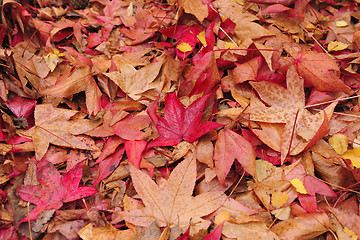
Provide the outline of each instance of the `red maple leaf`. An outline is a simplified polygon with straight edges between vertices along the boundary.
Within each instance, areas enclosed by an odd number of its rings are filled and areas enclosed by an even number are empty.
[[[204,96],[198,99],[194,102],[186,109],[184,107],[177,97],[175,92],[168,94],[165,98],[165,110],[164,117],[161,117],[156,114],[156,108],[159,98],[154,101],[148,108],[148,114],[155,123],[155,124],[160,136],[149,144],[148,148],[156,146],[173,146],[178,144],[183,140],[189,142],[193,142],[198,138],[210,131],[223,125],[213,122],[208,121],[204,122],[201,122],[202,118],[202,113],[206,102],[210,96],[210,94]]]
[[[19,222],[19,224],[28,221],[28,217],[32,221],[36,219],[42,212],[53,209],[57,210],[61,208],[65,202],[69,202],[89,196],[93,195],[98,191],[94,188],[90,187],[79,187],[79,184],[82,177],[82,163],[80,163],[75,166],[62,177],[59,172],[51,162],[45,162],[42,166],[37,169],[37,178],[40,185],[19,185],[17,189],[17,195],[22,199],[37,205],[30,213],[30,214]]]

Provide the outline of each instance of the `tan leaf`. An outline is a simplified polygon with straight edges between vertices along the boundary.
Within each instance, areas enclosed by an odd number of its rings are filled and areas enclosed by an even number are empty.
[[[293,155],[297,155],[310,145],[314,143],[328,133],[328,119],[330,119],[336,103],[332,103],[326,109],[315,114],[310,113],[305,107],[304,82],[297,74],[295,69],[292,65],[287,72],[287,87],[286,89],[276,84],[268,82],[252,82],[251,84],[258,93],[261,99],[270,105],[270,107],[261,106],[257,107],[251,107],[249,111],[251,120],[260,122],[260,126],[263,122],[271,124],[286,123],[283,130],[276,128],[272,129],[265,125],[263,130],[255,130],[254,133],[262,140],[275,150],[279,151],[277,144],[274,144],[269,141],[269,136],[276,136],[281,135],[280,148],[282,163],[288,154]],[[269,133],[273,130],[273,134]]]
[[[97,150],[87,144],[81,139],[85,137],[74,136],[96,128],[102,121],[94,121],[87,119],[81,119],[71,120],[70,118],[75,115],[78,111],[56,108],[49,104],[41,104],[35,106],[35,126],[27,131],[23,132],[23,135],[31,137],[34,143],[36,159],[39,160],[45,155],[50,143],[60,146],[78,149]]]
[[[191,14],[193,14],[201,23],[208,15],[208,8],[206,4],[204,4],[202,0],[179,0],[179,5],[184,8],[185,12]]]
[[[271,230],[275,233],[282,239],[293,240],[297,240],[310,239],[320,235],[328,231],[331,225],[328,215],[325,213],[314,213],[312,214],[308,214],[297,217],[284,221],[280,222],[272,227]]]
[[[184,230],[188,227],[190,222],[196,222],[195,218],[202,222],[206,221],[200,217],[210,214],[220,207],[226,201],[226,195],[221,191],[217,191],[207,192],[194,197],[192,195],[196,179],[196,158],[190,154],[172,171],[163,188],[161,188],[145,173],[130,165],[130,172],[133,182],[135,188],[144,203],[145,208],[121,213],[125,220],[133,224],[147,227],[155,220],[159,227],[175,226],[178,225]]]
[[[252,222],[248,223],[238,224],[227,222],[225,222],[223,228],[222,234],[228,238],[240,240],[246,240],[250,239],[259,240],[263,239],[272,240],[279,240],[280,238],[276,236],[276,234],[269,230],[268,230],[267,226],[263,223],[257,222]]]
[[[75,67],[69,72],[59,77],[55,85],[42,91],[43,94],[49,95],[55,97],[69,97],[73,95],[82,91],[85,91],[86,97],[86,105],[88,110],[90,114],[97,114],[100,109],[100,98],[102,94],[93,77],[92,76],[92,72],[90,66],[78,66],[80,67]]]
[[[157,89],[160,91],[162,90],[164,83],[160,81],[155,81],[160,72],[160,70],[164,62],[164,58],[159,58],[158,61],[149,64],[145,66],[138,70],[124,59],[118,59],[118,63],[119,69],[116,71],[108,73],[103,73],[118,85],[128,96],[134,100],[138,100],[141,98],[141,94],[148,90],[153,89]]]

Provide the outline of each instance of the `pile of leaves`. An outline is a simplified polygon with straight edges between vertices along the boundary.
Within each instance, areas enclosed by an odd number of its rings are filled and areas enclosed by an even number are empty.
[[[360,9],[357,1],[311,0],[196,0],[138,1],[114,0],[67,1],[38,0],[3,0],[0,35],[0,113],[0,152],[2,156],[0,167],[0,239],[163,239],[360,239],[359,192],[360,184],[360,102],[356,93],[360,87]]]

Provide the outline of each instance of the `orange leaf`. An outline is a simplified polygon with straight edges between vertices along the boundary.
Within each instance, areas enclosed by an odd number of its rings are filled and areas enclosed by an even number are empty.
[[[242,165],[245,171],[254,176],[256,171],[255,154],[251,144],[247,141],[241,136],[233,131],[228,129],[222,129],[218,134],[218,138],[216,142],[214,153],[215,167],[216,173],[221,184],[225,185],[225,179],[235,159]]]
[[[336,74],[339,74],[340,70],[338,66],[334,60],[325,53],[319,53],[311,51],[303,52],[299,51],[297,55],[295,62],[296,69],[300,76],[302,76],[307,84],[314,87],[318,90],[323,91],[341,91],[347,94],[351,95],[355,92],[351,88],[345,85],[339,78]]]

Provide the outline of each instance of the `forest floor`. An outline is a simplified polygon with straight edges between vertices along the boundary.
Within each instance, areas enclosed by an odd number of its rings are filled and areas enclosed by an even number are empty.
[[[26,0],[22,1],[4,0],[2,7],[2,22],[0,32],[0,114],[0,147],[2,159],[0,166],[0,239],[84,240],[97,239],[204,239],[208,240],[233,239],[283,239],[290,240],[321,239],[360,239],[360,101],[357,94],[360,84],[360,1],[312,0],[170,0],[158,1],[98,0],[82,1]]]

